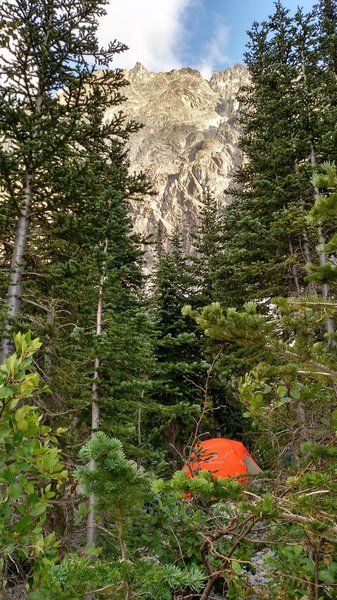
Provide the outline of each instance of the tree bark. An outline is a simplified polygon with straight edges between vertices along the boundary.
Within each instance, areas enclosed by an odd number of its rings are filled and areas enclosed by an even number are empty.
[[[317,226],[318,228],[319,250],[319,265],[323,267],[327,264],[327,256],[324,248],[326,243],[322,227],[322,223],[319,221]],[[312,167],[317,167],[317,161],[315,149],[314,144],[312,140],[310,140],[311,156],[311,163]],[[329,283],[323,283],[322,288],[322,294],[323,300],[327,300],[329,296],[330,288]],[[330,317],[326,322],[326,328],[328,333],[334,333],[335,327],[332,319]],[[319,198],[319,190],[316,186],[314,189],[314,195],[315,201]]]
[[[98,400],[98,388],[97,381],[99,376],[100,360],[96,355],[94,363],[94,370],[92,386],[92,418],[91,429],[93,434],[100,428],[100,410]],[[97,535],[97,530],[95,509],[96,501],[94,494],[90,494],[88,502],[88,512],[86,536],[86,544],[95,544]],[[103,287],[106,276],[105,271],[105,265],[103,265],[103,270],[100,279],[96,318],[96,337],[100,336],[102,332],[103,300]],[[96,463],[94,459],[92,459],[89,464],[89,470],[95,471]],[[108,247],[108,242],[106,238],[103,253],[106,256]]]
[[[33,148],[26,163],[23,186],[22,202],[20,208],[10,269],[10,278],[7,293],[7,311],[4,328],[4,335],[1,342],[0,363],[4,362],[11,350],[11,343],[9,339],[12,319],[16,317],[20,312],[22,296],[22,282],[25,269],[25,259],[30,228],[30,219],[34,193],[33,186],[34,186],[36,171],[36,152]],[[32,117],[33,121],[30,141],[34,142],[38,139],[41,129],[41,125],[39,120],[42,110],[44,97],[45,83],[43,77],[40,78]],[[43,42],[43,46],[46,51],[49,41],[53,13],[51,12],[49,16]]]
[[[305,264],[308,268],[312,263],[311,253],[309,243],[308,236],[306,231],[303,231],[303,249],[305,261]],[[314,282],[309,282],[308,286],[308,290],[309,294],[313,296],[317,296],[317,290],[316,286]]]
[[[92,434],[98,430],[100,425],[100,411],[98,401],[98,396],[97,381],[99,374],[100,361],[98,357],[95,357],[93,381],[92,386],[92,413],[91,426]],[[96,500],[94,494],[90,494],[88,504],[87,532],[86,539],[86,544],[95,544],[97,535],[95,508]],[[101,284],[99,295],[96,324],[96,336],[101,335],[102,311],[102,286]],[[95,470],[96,466],[96,462],[93,458],[89,464],[89,470]]]
[[[292,264],[292,273],[294,284],[296,289],[296,293],[299,297],[301,294],[301,289],[299,284],[299,280],[297,271],[296,264]],[[289,239],[289,248],[290,254],[293,258],[295,255],[291,239]]]
[[[304,263],[306,267],[312,264],[312,259],[311,254],[308,237],[306,230],[304,229],[302,235],[303,239],[302,243],[304,259]],[[308,287],[308,291],[310,295],[317,295],[317,291],[314,282],[309,282]],[[295,173],[298,178],[299,176],[299,172],[298,161],[296,158],[294,162]],[[301,204],[303,213],[304,211],[304,205],[303,198],[301,198]],[[294,143],[293,145],[293,151],[294,149]]]
[[[18,315],[21,306],[22,286],[22,279],[25,268],[25,256],[27,247],[30,224],[30,217],[33,193],[34,173],[34,163],[31,161],[26,171],[22,205],[20,211],[15,238],[10,270],[10,277],[7,294],[7,311],[4,331],[4,335],[1,346],[0,363],[4,362],[11,350],[11,344],[8,336],[10,332],[12,319]]]
[[[326,253],[324,249],[325,244],[325,240],[322,228],[321,221],[318,224],[319,251],[319,262],[320,266],[325,266],[327,262],[327,258]],[[311,131],[310,144],[310,159],[311,165],[314,169],[317,165],[317,160],[315,146],[313,137],[313,133]],[[304,51],[302,49],[301,54],[302,63],[301,65],[301,69],[304,81],[307,87],[307,75],[306,68]],[[326,283],[322,285],[322,296],[325,301],[329,297],[329,285]],[[334,329],[334,325],[331,319],[328,319],[326,323],[326,328],[329,333],[333,333]],[[319,191],[316,186],[314,189],[314,196],[315,202],[319,195]]]

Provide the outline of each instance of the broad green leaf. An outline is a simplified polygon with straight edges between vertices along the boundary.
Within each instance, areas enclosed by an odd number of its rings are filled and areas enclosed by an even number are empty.
[[[0,398],[8,398],[13,396],[14,390],[12,386],[2,386],[4,385],[0,386]]]
[[[24,515],[18,522],[16,525],[16,532],[21,535],[28,533],[31,528],[32,523],[31,518],[29,515]]]
[[[327,584],[335,584],[336,582],[336,574],[333,570],[325,569],[324,570],[320,570],[318,573],[319,580]]]
[[[56,431],[56,434],[59,435],[64,433],[68,431],[68,428],[64,427],[58,427]]]
[[[17,364],[17,358],[16,354],[13,354],[7,358],[5,363],[7,370],[7,371],[10,375],[14,375],[15,372],[15,368]]]
[[[3,440],[8,437],[11,432],[11,428],[9,424],[8,423],[4,423],[0,425],[0,441],[4,441]]]
[[[19,430],[20,431],[24,432],[28,431],[29,426],[29,422],[26,419],[22,418],[21,419],[17,421],[17,426]]]
[[[240,564],[237,561],[233,560],[231,562],[232,569],[236,575],[240,575],[242,572],[242,568]]]
[[[15,484],[11,484],[8,488],[8,493],[11,498],[15,501],[16,500],[22,495],[23,491],[23,489],[21,485],[17,483],[13,483]]]
[[[45,503],[39,502],[35,507],[30,510],[30,515],[34,516],[38,516],[45,512],[47,508],[47,506]]]

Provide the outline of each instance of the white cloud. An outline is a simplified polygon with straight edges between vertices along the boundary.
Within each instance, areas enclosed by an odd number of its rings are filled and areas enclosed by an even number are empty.
[[[229,65],[231,64],[231,60],[226,53],[229,43],[230,28],[220,17],[219,20],[215,27],[214,34],[210,41],[205,46],[203,53],[204,57],[197,67],[197,68],[207,80],[209,79],[214,71],[219,70],[219,68],[223,69],[223,65],[227,63]]]
[[[108,13],[102,20],[99,32],[100,43],[105,44],[115,38],[129,46],[129,50],[117,56],[113,66],[124,68],[133,67],[137,61],[142,63],[148,70],[165,71],[182,66],[179,57],[184,41],[185,34],[183,16],[186,9],[197,4],[200,0],[111,0],[108,9]]]

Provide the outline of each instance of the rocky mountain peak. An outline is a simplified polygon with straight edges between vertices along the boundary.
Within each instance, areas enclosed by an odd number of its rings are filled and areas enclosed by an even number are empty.
[[[197,70],[186,68],[157,73],[149,71],[138,62],[134,68],[124,73],[130,84],[125,91],[127,98],[125,109],[128,115],[145,126],[130,138],[130,166],[132,172],[144,171],[152,182],[156,194],[133,206],[134,229],[143,235],[156,237],[159,229],[168,236],[177,228],[182,231],[186,251],[191,251],[193,234],[197,224],[202,198],[206,190],[210,190],[222,207],[230,199],[223,193],[233,183],[233,176],[242,159],[238,144],[240,134],[238,94],[240,87],[248,83],[247,70],[240,64],[221,72],[214,73],[208,82]],[[148,260],[151,264],[151,252]]]
[[[128,71],[128,79],[130,83],[137,82],[142,81],[140,80],[146,81],[150,79],[155,74],[147,70],[146,67],[139,62],[137,62],[135,66],[136,67],[134,67]]]

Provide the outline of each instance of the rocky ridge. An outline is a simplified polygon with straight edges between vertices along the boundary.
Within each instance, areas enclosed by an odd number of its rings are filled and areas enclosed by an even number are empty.
[[[234,172],[243,160],[238,147],[240,128],[238,120],[239,113],[238,90],[248,82],[247,70],[239,64],[222,72],[214,73],[208,82],[198,71],[188,68],[162,73],[151,72],[138,62],[133,69],[124,73],[130,84],[126,91],[127,99],[124,109],[129,116],[145,126],[130,138],[130,171],[144,171],[153,184],[156,194],[133,206],[133,217],[135,231],[146,237],[156,237],[160,229],[164,241],[176,228],[182,231],[185,251],[191,251],[192,239],[205,190],[209,189],[222,207],[229,199],[223,192],[232,185]],[[150,251],[149,262],[152,263]]]

